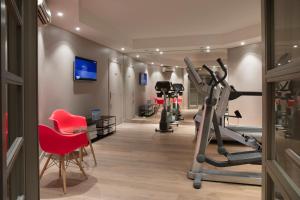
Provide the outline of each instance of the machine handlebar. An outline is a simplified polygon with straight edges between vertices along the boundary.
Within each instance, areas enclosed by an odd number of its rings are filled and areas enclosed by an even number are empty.
[[[214,73],[208,66],[204,64],[202,67],[207,71],[208,71],[211,76],[213,81],[210,82],[211,85],[214,80],[215,84],[217,81],[216,77]]]
[[[217,81],[219,82],[217,83],[222,83],[226,78],[228,74],[227,71],[227,70],[222,60],[220,59],[222,58],[219,58],[215,61],[217,61],[221,68],[224,73],[223,77]]]
[[[209,99],[211,102],[213,95],[213,91],[216,86],[221,83],[221,85],[226,78],[228,74],[227,71],[227,70],[225,66],[220,58],[219,58],[215,61],[217,61],[221,68],[224,73],[225,74],[221,77],[217,76],[207,65],[203,65],[203,68],[207,71],[208,71],[212,78],[212,81],[210,82],[211,86],[210,92]]]

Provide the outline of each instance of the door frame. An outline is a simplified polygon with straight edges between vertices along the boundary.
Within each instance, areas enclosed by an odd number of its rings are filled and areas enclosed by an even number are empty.
[[[24,70],[24,126],[25,148],[25,195],[26,199],[35,200],[40,199],[39,164],[39,153],[38,130],[38,61],[38,47],[37,32],[38,28],[37,13],[37,0],[26,0],[24,7],[24,68],[27,70]]]
[[[39,166],[38,157],[39,153],[37,125],[38,123],[38,106],[37,95],[38,79],[37,74],[38,70],[37,65],[37,0],[22,0],[19,9],[15,0],[1,0],[1,73],[1,99],[1,113],[0,117],[1,121],[1,133],[0,142],[1,146],[0,151],[0,199],[7,199],[7,194],[8,190],[7,183],[9,175],[8,165],[12,166],[23,167],[23,166],[18,166],[14,161],[17,156],[22,156],[24,166],[23,173],[24,180],[22,188],[24,194],[17,199],[24,199],[39,200]],[[18,85],[22,87],[21,91],[22,95],[22,114],[23,119],[22,124],[23,132],[21,137],[14,141],[13,145],[15,149],[10,148],[10,157],[13,156],[12,161],[13,162],[7,163],[8,152],[6,148],[6,138],[5,134],[6,124],[6,96],[7,96],[4,84]],[[27,70],[22,70],[21,76],[6,71],[8,63],[7,34],[8,28],[7,13],[12,11],[14,15],[18,20],[18,24],[22,26],[21,31],[21,54],[18,58],[20,61],[21,68]],[[22,154],[18,153],[22,147]],[[21,194],[13,194],[14,196]]]
[[[300,199],[300,192],[297,186],[293,185],[291,180],[279,166],[275,159],[275,138],[274,131],[275,133],[274,102],[274,82],[279,81],[300,78],[300,66],[292,68],[284,67],[273,68],[274,52],[273,48],[274,40],[273,32],[274,34],[274,0],[262,0],[261,3],[262,15],[262,19],[263,63],[263,113],[263,135],[262,139],[263,145],[263,176],[262,199],[265,200],[274,200],[275,184],[286,200]]]
[[[122,106],[121,113],[122,111],[121,116],[116,116],[117,121],[118,123],[118,117],[120,117],[120,119],[119,124],[123,123],[125,118],[124,103],[124,93],[125,89],[124,78],[124,61],[123,55],[117,55],[115,59],[108,58],[108,114],[111,115],[112,115],[112,97],[111,86],[110,81],[113,81],[110,79],[114,76],[111,73],[111,64],[113,63],[119,66],[120,68],[120,72],[119,70],[121,80],[122,82],[121,95],[120,93],[121,98],[122,96],[120,104]]]

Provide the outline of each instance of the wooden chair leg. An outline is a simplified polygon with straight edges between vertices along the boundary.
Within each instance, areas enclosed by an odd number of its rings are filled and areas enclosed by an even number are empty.
[[[42,170],[40,174],[40,179],[41,179],[45,171],[46,170],[50,160],[52,156],[52,154],[50,154]]]
[[[65,162],[65,158],[63,155],[60,160],[61,164],[62,179],[63,181],[63,192],[65,193],[67,192],[66,179],[66,173]]]
[[[63,162],[59,161],[59,177],[60,179],[62,175],[62,171],[61,169],[62,165],[61,167],[62,163]]]
[[[91,151],[94,159],[95,165],[97,165],[97,163],[94,151],[91,141],[90,144],[89,143]]]
[[[94,151],[92,143],[88,133],[87,132],[87,136],[89,143],[90,148],[94,159],[95,165],[97,165],[97,163]]]
[[[87,177],[87,176],[81,164],[78,160],[77,158],[74,158],[83,175],[85,176],[86,179]]]
[[[83,162],[83,147],[81,147],[80,150],[79,154],[80,152],[80,162]]]
[[[42,151],[39,157],[39,162],[41,162],[44,158],[46,156],[46,152]]]
[[[86,148],[83,148],[83,151],[86,155],[87,153]]]

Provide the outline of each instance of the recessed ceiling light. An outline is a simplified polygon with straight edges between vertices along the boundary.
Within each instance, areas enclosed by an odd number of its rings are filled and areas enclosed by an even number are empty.
[[[156,48],[156,51],[159,52],[161,50],[158,48]]]
[[[160,64],[160,66],[164,66],[164,64]]]
[[[206,52],[208,53],[212,50],[209,49],[207,49]]]
[[[38,0],[38,5],[40,5],[45,1],[42,0]],[[1,4],[1,8],[2,8],[6,5],[3,4]]]
[[[139,58],[140,56],[141,55],[136,55],[136,58]]]
[[[165,52],[162,51],[160,51],[160,55],[161,55]]]
[[[62,17],[64,14],[61,12],[57,12],[57,16]]]
[[[125,51],[125,48],[123,47],[122,46],[121,51]]]
[[[296,44],[292,46],[294,47],[292,48],[298,48],[298,45]]]
[[[80,27],[76,27],[75,29],[76,31],[80,31]]]
[[[288,63],[291,63],[291,60],[288,60]]]
[[[281,63],[276,64],[279,66],[281,66]]]
[[[154,62],[150,63],[153,65],[154,65]]]
[[[177,68],[180,66],[175,66]]]
[[[245,46],[245,42],[243,40],[240,44],[243,46],[244,44]]]
[[[206,49],[210,49],[210,46],[206,46]]]

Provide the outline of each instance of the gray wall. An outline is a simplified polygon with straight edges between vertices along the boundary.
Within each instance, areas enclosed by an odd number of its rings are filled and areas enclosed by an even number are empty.
[[[85,114],[91,109],[97,107],[101,109],[104,114],[108,114],[108,66],[109,55],[117,53],[110,49],[96,44],[95,43],[53,26],[49,25],[45,26],[39,27],[38,32],[39,83],[39,119],[40,123],[48,123],[48,117],[54,109],[63,108],[75,114]],[[96,82],[88,81],[73,81],[73,62],[75,56],[80,56],[98,61],[98,77]]]
[[[51,25],[46,26],[40,26],[38,30],[38,36],[39,86],[38,90],[39,94],[39,122],[51,125],[48,118],[54,109],[63,108],[72,113],[82,115],[88,114],[92,108],[100,108],[103,114],[109,114],[109,108],[117,106],[117,110],[122,109],[118,118],[122,121],[126,119],[130,119],[137,114],[138,106],[144,103],[155,96],[154,86],[157,80],[168,80],[183,83],[183,69],[178,69],[173,73],[162,73],[160,67],[151,66],[137,61],[116,51]],[[73,81],[73,62],[76,55],[98,61],[98,66],[97,81]],[[121,80],[123,87],[113,87],[118,89],[117,93],[120,100],[118,103],[110,104],[109,97],[109,84],[120,83]],[[120,81],[112,81],[115,75],[110,72],[109,66],[112,66],[112,62],[114,66],[118,65],[122,74]],[[138,81],[140,72],[147,72],[149,81],[147,86],[139,86]]]
[[[237,90],[244,91],[262,91],[262,52],[260,44],[253,44],[234,48],[228,49],[228,64],[229,76],[228,78],[229,84],[233,85]],[[240,110],[243,118],[238,120],[231,118],[229,123],[235,124],[262,127],[262,97],[243,96],[233,101],[230,101],[229,106],[229,113],[232,114],[236,110]]]

